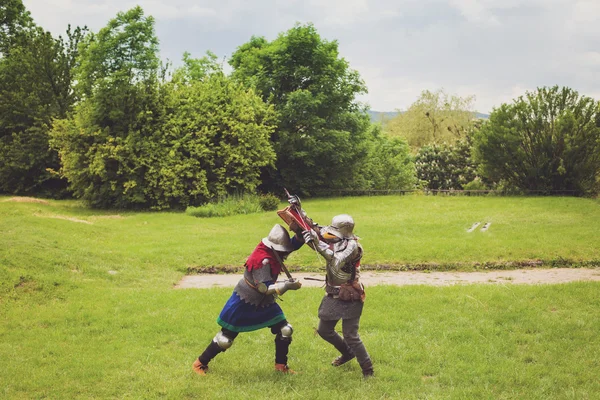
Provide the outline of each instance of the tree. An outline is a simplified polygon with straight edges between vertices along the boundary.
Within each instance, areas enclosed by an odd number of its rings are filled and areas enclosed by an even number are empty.
[[[2,24],[0,31],[0,122],[0,191],[18,194],[33,194],[59,196],[63,194],[67,183],[53,172],[58,169],[59,165],[57,153],[48,147],[48,132],[53,118],[63,118],[75,102],[72,86],[71,70],[77,54],[77,47],[82,35],[83,29],[67,30],[67,37],[55,39],[50,34],[34,24],[20,0],[12,0],[0,6],[0,20]]]
[[[173,206],[200,205],[208,200],[234,193],[252,192],[260,184],[260,169],[274,164],[275,154],[269,140],[275,125],[275,115],[272,106],[267,106],[258,95],[225,76],[219,68],[202,77],[198,75],[186,84],[174,80],[171,85],[173,99],[172,110],[160,141],[160,148],[167,149],[155,162],[149,171],[147,179],[155,190],[163,193],[164,202]],[[191,76],[189,70],[179,76]],[[196,64],[186,64],[186,69]]]
[[[313,25],[296,25],[270,42],[263,38],[253,37],[233,54],[230,63],[234,69],[232,77],[257,91],[264,101],[274,106],[278,116],[278,125],[271,138],[277,157],[275,167],[263,170],[263,189],[276,190],[283,186],[301,194],[308,194],[320,189],[343,188],[350,186],[355,179],[362,161],[367,155],[367,134],[370,124],[369,117],[355,100],[355,95],[366,92],[366,88],[358,73],[350,68],[348,62],[339,56],[337,41],[322,40]]]
[[[4,58],[10,53],[11,49],[17,47],[19,42],[23,38],[25,33],[33,24],[30,14],[26,9],[21,0],[4,0],[0,5],[0,58]]]
[[[372,129],[372,137],[369,141],[369,148],[368,155],[362,166],[358,179],[353,188],[357,189],[376,190],[408,190],[413,189],[415,182],[415,166],[410,154],[410,150],[405,140],[401,138],[392,138],[381,134],[379,126],[374,125]]]
[[[520,189],[551,191],[573,190],[579,193],[598,192],[597,176],[600,172],[600,104],[590,97],[582,96],[570,88],[554,86],[539,88],[533,92],[527,92],[509,104],[503,104],[492,112],[489,121],[485,123],[475,138],[475,155],[482,164],[482,173],[495,183],[502,182]]]
[[[152,137],[162,126],[167,111],[160,92],[159,77],[161,71],[158,56],[158,41],[154,32],[154,21],[152,17],[146,18],[140,6],[119,14],[96,34],[90,33],[84,39],[80,47],[81,53],[74,72],[77,80],[76,93],[81,99],[72,116],[56,123],[52,132],[52,144],[60,152],[62,164],[61,172],[69,181],[69,185],[76,196],[97,207],[112,207],[127,208],[148,206],[145,190],[145,174],[149,167]]]
[[[66,176],[75,195],[95,207],[167,209],[198,205],[212,198],[235,192],[253,191],[259,183],[260,168],[273,164],[274,153],[268,139],[273,130],[274,111],[253,92],[225,76],[211,53],[200,59],[192,59],[188,53],[184,54],[184,65],[174,72],[171,81],[166,80],[166,69],[161,69],[157,56],[158,48],[153,26],[153,19],[144,17],[142,9],[137,7],[125,13],[120,13],[95,35],[89,35],[83,43],[79,66],[76,70],[81,100],[70,117],[54,122],[51,144],[59,151],[62,163],[61,173]]]
[[[415,161],[417,178],[425,183],[425,188],[436,190],[462,190],[466,185],[474,180],[477,176],[477,166],[471,156],[471,140],[469,135],[452,144],[431,144],[421,147],[415,157]]]
[[[446,143],[450,144],[463,137],[472,126],[475,116],[472,110],[474,97],[470,96],[465,98],[447,94],[444,89],[433,92],[426,90],[422,92],[419,98],[406,110],[385,124],[385,132],[391,136],[399,136],[405,138],[414,150],[426,145]]]

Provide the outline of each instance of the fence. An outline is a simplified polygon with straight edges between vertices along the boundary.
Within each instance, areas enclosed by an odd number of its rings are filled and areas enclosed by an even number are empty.
[[[356,196],[400,195],[415,194],[431,195],[454,196],[546,196],[565,196],[578,197],[582,195],[579,191],[573,190],[531,190],[509,191],[487,190],[456,190],[434,189],[408,190],[397,190],[393,189],[379,190],[359,190],[332,189],[328,190],[315,190],[312,194],[317,197],[333,197]]]

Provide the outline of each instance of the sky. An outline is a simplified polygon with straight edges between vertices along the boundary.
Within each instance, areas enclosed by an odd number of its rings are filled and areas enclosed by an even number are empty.
[[[600,0],[218,0],[22,0],[37,24],[56,35],[64,34],[68,24],[87,27],[95,33],[119,13],[139,5],[147,15],[153,15],[162,58],[178,65],[185,50],[195,57],[200,57],[210,50],[226,62],[233,52],[253,36],[262,36],[271,41],[298,23],[312,23],[323,39],[338,42],[340,55],[360,74],[369,92],[357,99],[377,111],[405,110],[417,99],[422,91],[443,89],[450,94],[463,97],[475,96],[474,110],[487,114],[497,107],[541,86],[567,86],[600,101]]]

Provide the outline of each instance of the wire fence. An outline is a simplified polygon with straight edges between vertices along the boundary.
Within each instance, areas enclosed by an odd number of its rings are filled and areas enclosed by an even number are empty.
[[[487,190],[458,190],[436,189],[424,189],[406,190],[400,189],[372,190],[330,189],[328,190],[317,190],[312,193],[318,197],[333,197],[356,196],[403,195],[417,194],[426,195],[453,196],[562,196],[579,197],[584,194],[576,190],[529,190],[509,191]]]

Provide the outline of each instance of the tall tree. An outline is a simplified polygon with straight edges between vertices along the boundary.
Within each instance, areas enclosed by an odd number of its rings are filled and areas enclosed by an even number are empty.
[[[465,135],[471,127],[475,118],[473,110],[474,96],[462,98],[458,96],[451,95],[441,89],[434,92],[426,90],[422,92],[419,98],[408,109],[389,121],[385,122],[385,132],[391,136],[399,136],[405,138],[411,147],[415,150],[425,145],[446,143],[451,144]]]
[[[75,100],[73,92],[71,71],[77,54],[77,47],[83,32],[79,27],[74,30],[68,29],[66,38],[54,39],[50,34],[34,24],[20,0],[12,0],[0,5],[0,19],[2,23],[0,48],[0,191],[23,194],[59,195],[64,192],[67,183],[52,171],[59,169],[57,153],[49,148],[47,134],[53,118],[63,118],[71,108]]]
[[[409,190],[414,188],[415,180],[415,166],[411,156],[409,146],[403,138],[392,138],[381,133],[381,129],[379,125],[372,125],[372,136],[369,142],[368,156],[362,165],[360,173],[355,185],[351,189],[368,190]]]
[[[58,150],[62,161],[62,173],[66,176],[75,195],[96,207],[168,209],[197,205],[216,197],[237,191],[253,191],[259,183],[260,168],[273,163],[274,153],[268,139],[273,130],[274,112],[257,94],[225,76],[212,53],[195,60],[185,53],[183,66],[174,72],[170,81],[166,79],[166,69],[161,69],[157,55],[158,49],[153,19],[145,17],[141,8],[137,7],[124,13],[120,13],[96,34],[88,36],[83,43],[79,66],[76,71],[81,99],[72,116],[55,122],[51,133],[53,146]]]
[[[319,189],[342,188],[351,185],[367,152],[367,133],[370,123],[365,111],[355,100],[356,95],[366,92],[366,88],[358,73],[350,68],[348,62],[339,56],[338,42],[322,39],[312,24],[296,26],[270,42],[261,37],[252,37],[249,42],[239,47],[230,60],[233,70],[232,77],[255,89],[266,102],[273,105],[278,114],[279,123],[271,139],[277,155],[276,167],[265,170],[263,176],[264,188],[272,190],[285,186],[297,192],[307,194]]]
[[[598,192],[598,177],[600,173],[600,103],[569,88],[555,86],[539,88],[533,92],[528,92],[510,104],[503,104],[492,112],[489,121],[485,123],[475,138],[475,155],[482,164],[482,173],[494,182],[504,181],[508,185],[521,189],[534,190],[572,190],[579,193]]]
[[[140,6],[119,14],[96,34],[90,33],[84,39],[80,47],[81,52],[75,72],[77,94],[81,99],[72,118],[57,123],[52,133],[54,146],[60,151],[62,162],[61,172],[68,180],[75,195],[98,207],[147,207],[147,200],[144,189],[145,174],[149,167],[147,156],[152,143],[151,136],[161,128],[166,112],[159,88],[160,62],[158,56],[158,42],[154,30],[154,18],[145,16]]]
[[[24,38],[24,35],[29,28],[34,24],[29,12],[26,9],[21,0],[4,0],[0,5],[0,58],[7,56],[12,48],[16,47],[19,40]]]

